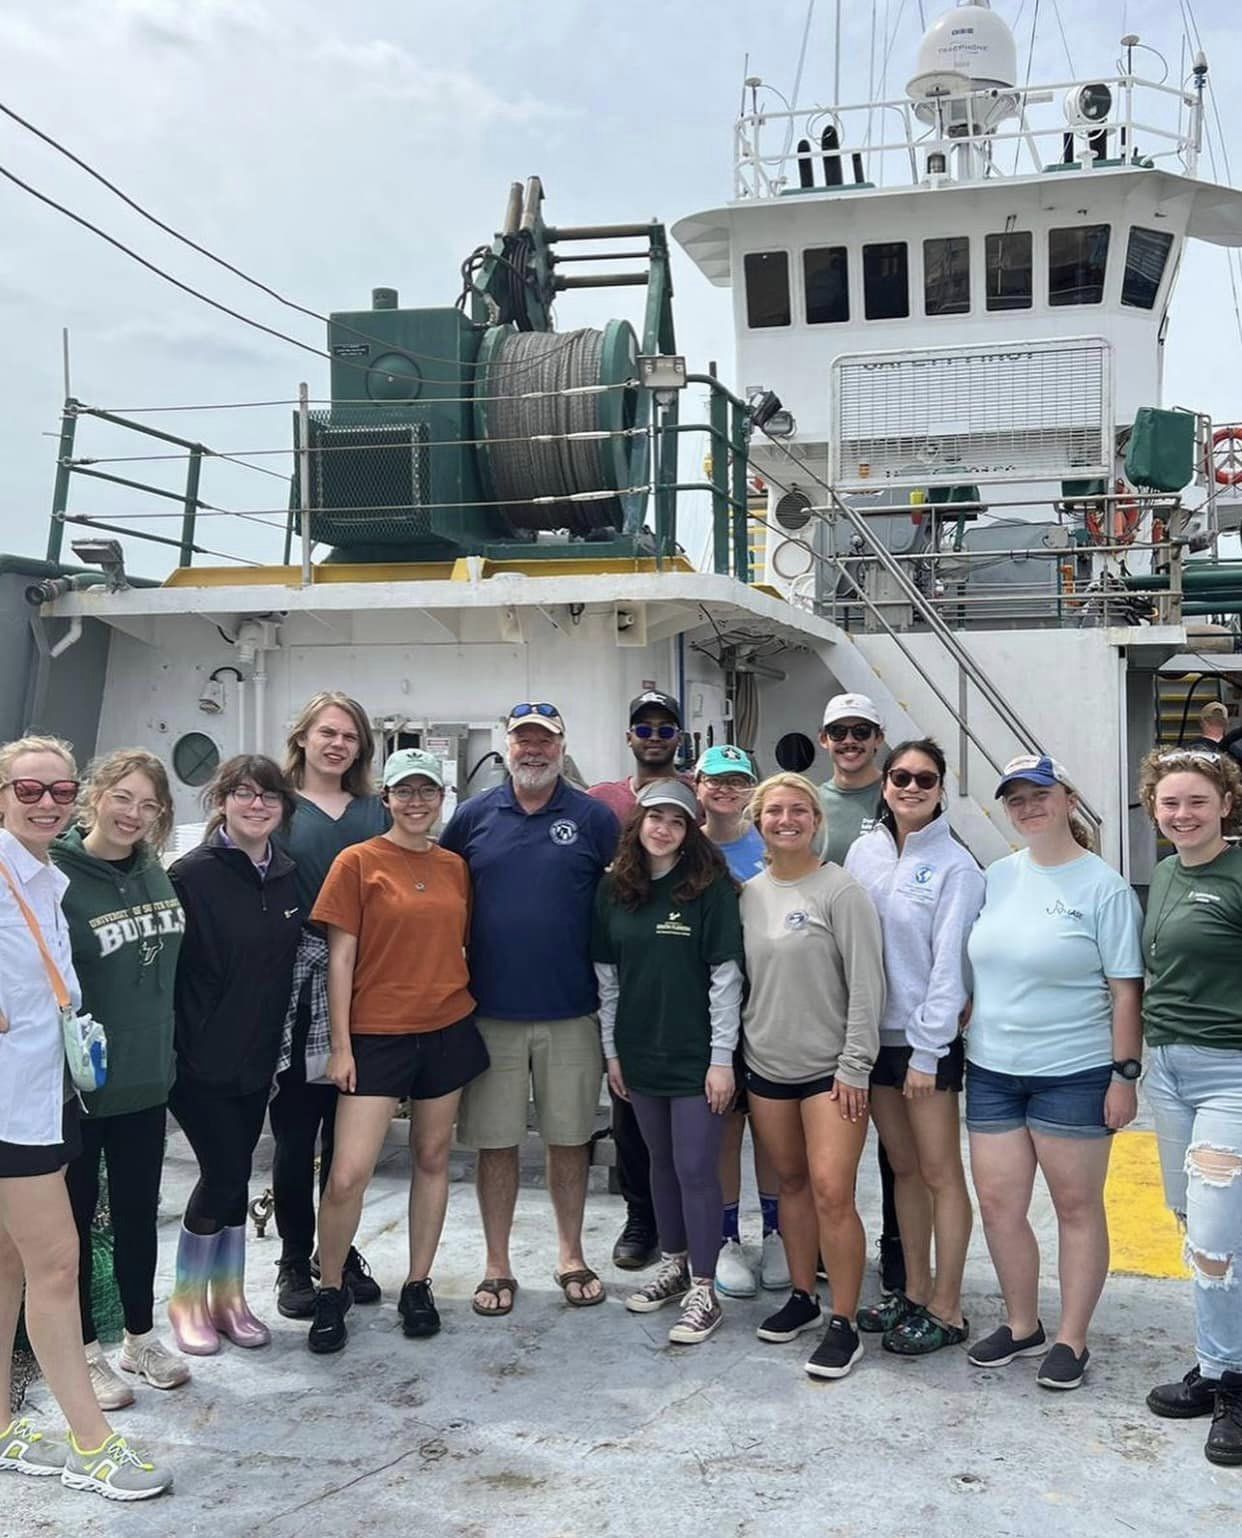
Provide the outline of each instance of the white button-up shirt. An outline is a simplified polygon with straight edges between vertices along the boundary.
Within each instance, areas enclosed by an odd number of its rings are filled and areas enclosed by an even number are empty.
[[[0,875],[0,1008],[9,1028],[0,1034],[0,1141],[26,1145],[49,1145],[61,1142],[65,1082],[65,1056],[58,1005],[39,948],[6,881]],[[38,860],[6,830],[0,828],[0,856],[41,928],[47,948],[60,969],[75,1008],[81,1008],[81,992],[73,966],[70,937],[61,902],[69,880],[56,866]]]

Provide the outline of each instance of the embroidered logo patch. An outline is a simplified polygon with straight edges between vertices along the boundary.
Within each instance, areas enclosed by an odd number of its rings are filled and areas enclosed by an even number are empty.
[[[809,924],[810,916],[806,910],[794,910],[786,914],[784,922],[786,928],[792,930],[802,930]]]
[[[549,827],[549,835],[553,842],[563,846],[569,846],[576,842],[578,835],[578,825],[573,820],[565,818],[554,821]]]

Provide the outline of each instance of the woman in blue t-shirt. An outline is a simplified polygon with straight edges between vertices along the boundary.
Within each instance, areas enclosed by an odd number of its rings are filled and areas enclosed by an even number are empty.
[[[972,1364],[997,1368],[1020,1356],[1044,1356],[1036,1381],[1048,1389],[1074,1389],[1082,1383],[1089,1356],[1085,1338],[1108,1271],[1109,1243],[1103,1196],[1112,1134],[1136,1116],[1141,1034],[1142,965],[1139,903],[1123,878],[1087,848],[1088,838],[1067,772],[1048,756],[1023,755],[1007,764],[996,793],[1026,847],[987,869],[985,904],[968,942],[974,977],[973,1010],[967,1038],[967,1113],[973,1178],[990,1252],[1005,1301],[1006,1322],[968,1350]],[[1051,1350],[1037,1312],[1040,1255],[1027,1215],[1037,1168],[1048,1185],[1058,1219],[1061,1314]]]

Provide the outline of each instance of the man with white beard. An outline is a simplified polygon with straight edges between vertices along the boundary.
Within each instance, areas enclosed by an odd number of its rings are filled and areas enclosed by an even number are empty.
[[[492,1065],[463,1094],[458,1125],[459,1141],[478,1152],[476,1183],[487,1251],[485,1276],[474,1292],[473,1311],[488,1317],[511,1313],[518,1288],[508,1251],[519,1181],[519,1145],[525,1136],[528,1099],[533,1091],[538,1127],[547,1153],[547,1182],[558,1228],[557,1282],[571,1307],[591,1307],[604,1301],[604,1286],[583,1256],[582,1228],[588,1173],[588,1146],[594,1127],[603,1069],[590,941],[596,887],[616,848],[620,825],[610,809],[564,779],[565,725],[556,707],[543,701],[514,705],[506,724],[510,781],[461,803],[439,842],[468,863],[473,891],[470,949],[471,986]]]

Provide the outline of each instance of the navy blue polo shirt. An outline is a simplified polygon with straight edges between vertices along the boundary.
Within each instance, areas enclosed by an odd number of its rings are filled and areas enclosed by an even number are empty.
[[[471,988],[482,1016],[512,1020],[554,1020],[586,1015],[597,1008],[598,1000],[591,954],[594,895],[601,876],[615,854],[620,826],[611,809],[561,779],[550,801],[536,813],[524,813],[508,782],[461,803],[444,831],[439,843],[467,860],[473,894],[470,946]]]

